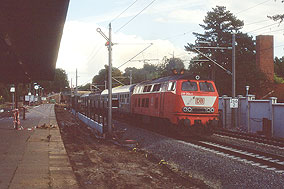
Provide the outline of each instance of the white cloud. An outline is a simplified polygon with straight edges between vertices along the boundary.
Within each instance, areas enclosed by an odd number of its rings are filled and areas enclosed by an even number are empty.
[[[120,31],[137,34],[135,35],[127,35],[124,33],[118,33],[113,35],[113,41],[118,44],[113,47],[113,66],[117,67],[124,63],[146,47],[149,42],[155,44],[134,59],[160,59],[164,56],[171,57],[174,51],[175,56],[179,55],[189,59],[189,54],[188,56],[182,47],[188,42],[194,42],[195,38],[191,34],[192,30],[202,33],[198,24],[202,24],[206,13],[217,5],[224,6],[239,19],[244,20],[245,24],[243,32],[248,32],[268,25],[274,23],[273,21],[261,22],[248,25],[248,24],[264,20],[268,20],[266,15],[271,15],[279,13],[283,13],[284,3],[272,0],[258,6],[255,6],[262,1],[247,1],[209,0],[205,1],[195,0],[166,0],[162,1],[156,1],[136,18],[126,27]],[[82,21],[67,21],[65,26],[58,58],[57,66],[66,70],[70,77],[75,78],[75,69],[78,68],[79,78],[79,83],[88,81],[101,70],[108,61],[108,54],[107,49],[104,45],[106,40],[95,30],[98,26],[96,23],[108,22],[114,18],[129,5],[134,1],[124,1],[122,5],[112,4],[112,7],[104,6],[102,8],[101,14],[90,14],[89,17],[77,18]],[[113,28],[118,28],[124,24],[151,2],[151,0],[146,1],[138,1],[118,19],[113,22]],[[280,28],[276,25],[255,31],[249,34],[254,36],[262,34],[269,35],[274,35],[274,40],[275,46],[284,45],[284,40],[283,31],[274,32],[284,27],[283,22]],[[133,66],[140,67],[144,65],[140,62],[130,62],[121,68],[122,72],[127,67]],[[276,56],[283,56],[283,46],[274,50]],[[146,43],[138,45],[127,45],[124,43]],[[107,34],[107,28],[100,27]],[[157,22],[167,23],[170,25],[157,23]],[[154,26],[161,26],[161,30],[160,28]],[[247,8],[254,7],[250,9]]]
[[[75,79],[75,70],[78,69],[79,80],[78,83],[83,84],[86,82],[90,82],[94,75],[98,74],[99,70],[103,69],[105,64],[108,64],[108,53],[107,49],[104,45],[106,41],[96,30],[99,26],[95,24],[75,21],[68,21],[65,25],[57,63],[57,67],[66,70],[70,78],[73,78],[73,84]],[[187,55],[184,50],[175,46],[170,42],[166,40],[145,40],[139,36],[131,35],[126,35],[122,33],[113,34],[113,43],[119,43],[113,46],[113,66],[118,67],[136,55],[151,43],[153,43],[152,46],[135,58],[135,60],[139,59],[157,59],[161,60],[165,56],[170,57],[172,53],[183,55]],[[121,72],[127,67],[136,67],[140,68],[144,65],[140,62],[130,62],[120,68]],[[104,33],[108,35],[106,28],[101,28]],[[156,63],[159,61],[154,61],[152,63]]]

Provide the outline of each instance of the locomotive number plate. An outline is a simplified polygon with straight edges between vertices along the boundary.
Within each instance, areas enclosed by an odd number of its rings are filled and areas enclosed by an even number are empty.
[[[205,103],[205,98],[195,98],[195,104],[198,105],[204,105]]]

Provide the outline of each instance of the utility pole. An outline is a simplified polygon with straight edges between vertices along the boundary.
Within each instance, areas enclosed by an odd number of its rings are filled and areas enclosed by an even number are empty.
[[[77,71],[77,67],[76,69],[76,74],[75,78],[76,76],[75,81],[75,101],[76,105],[74,106],[76,106],[75,110],[78,111],[78,102],[77,91],[78,93],[77,88],[78,90],[77,85],[78,78]]]
[[[235,65],[235,33],[233,33],[232,38],[232,97],[235,98],[236,94],[235,95],[236,91],[235,93],[236,84],[236,80],[235,82],[236,78]]]
[[[100,33],[106,40],[106,46],[108,47],[109,55],[109,62],[108,79],[108,125],[107,123],[108,127],[107,130],[109,135],[111,136],[112,134],[112,44],[113,46],[111,35],[112,30],[111,25],[111,23],[109,23],[109,37],[108,37],[102,32],[100,28],[96,28],[98,29],[96,31]]]
[[[109,57],[109,62],[108,79],[108,133],[111,134],[112,134],[112,46],[111,29],[111,23],[109,23],[109,39],[108,43]]]
[[[77,90],[78,90],[77,86],[78,78],[77,71],[77,67],[76,70],[76,83],[75,81],[76,86],[75,91],[77,95]]]
[[[236,93],[235,95],[236,83],[236,78],[235,61],[235,33],[233,33],[232,36],[232,47],[194,47],[193,49],[198,53],[203,56],[205,57],[212,62],[217,66],[225,71],[229,74],[232,75],[232,103],[234,98],[234,103],[236,100],[235,101]],[[199,49],[232,49],[232,72],[231,72],[209,57],[205,54],[200,51]],[[234,129],[236,126],[236,120],[235,122],[236,114],[235,116],[236,112],[235,108],[237,107],[232,107],[231,110],[232,114],[231,119],[231,124]],[[211,43],[209,42],[201,42],[204,43]]]
[[[236,85],[236,78],[235,61],[235,33],[233,33],[232,36],[232,98],[233,100],[236,96],[236,91],[235,93]],[[236,128],[236,109],[234,108],[232,108],[232,124],[233,128]]]
[[[71,85],[70,90],[71,88],[70,93],[71,91],[70,95],[72,98],[72,77],[71,80]]]

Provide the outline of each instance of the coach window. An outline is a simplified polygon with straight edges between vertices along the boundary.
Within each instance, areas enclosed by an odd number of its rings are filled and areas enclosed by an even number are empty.
[[[174,91],[176,86],[176,82],[174,80],[173,82],[169,82],[168,89],[166,90],[170,91]]]
[[[182,91],[197,91],[197,83],[196,82],[188,81],[184,81],[182,84]]]
[[[143,92],[147,92],[147,90],[148,86],[144,86]]]
[[[161,85],[162,84],[155,84],[153,88],[153,91],[160,91]]]
[[[168,89],[166,90],[170,91],[172,86],[173,82],[170,81],[168,85]]]
[[[135,98],[135,107],[137,107],[137,98]]]
[[[140,86],[139,88],[139,92],[137,93],[142,93],[143,91],[143,86]]]
[[[163,92],[167,90],[168,83],[166,82],[164,83],[162,83],[162,87],[161,91]]]
[[[171,91],[175,91],[176,87],[176,82],[173,82],[171,89]]]

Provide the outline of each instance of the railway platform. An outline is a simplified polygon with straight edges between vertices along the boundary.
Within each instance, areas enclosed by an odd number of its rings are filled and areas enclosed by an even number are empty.
[[[20,119],[23,129],[19,130],[14,130],[13,118],[9,117],[0,118],[0,189],[36,188],[38,189],[63,188],[74,189],[79,187],[74,174],[61,138],[55,115],[53,104],[44,104],[36,107],[30,107],[26,115],[26,120]]]

